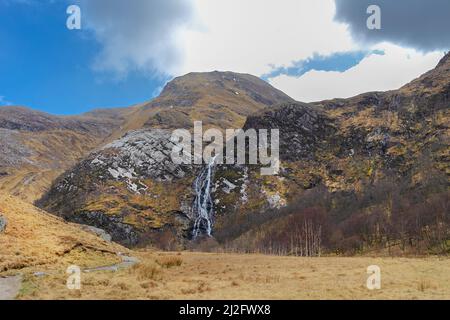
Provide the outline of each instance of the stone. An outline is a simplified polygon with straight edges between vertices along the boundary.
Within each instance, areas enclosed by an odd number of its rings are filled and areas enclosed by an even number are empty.
[[[38,278],[42,278],[48,276],[49,274],[45,272],[37,272],[33,273],[34,276]]]
[[[132,226],[124,223],[122,217],[105,215],[101,212],[80,212],[74,219],[76,223],[82,224],[82,228],[89,228],[85,230],[94,233],[100,236],[107,234],[109,237],[105,238],[105,240],[110,239],[127,246],[133,246],[137,244],[138,240],[138,235]]]
[[[81,228],[86,231],[90,233],[92,233],[98,236],[104,240],[108,242],[111,242],[112,240],[112,236],[105,231],[105,230],[91,226],[85,225],[81,225]]]
[[[8,222],[6,218],[1,215],[0,216],[0,233],[3,233],[6,229]]]

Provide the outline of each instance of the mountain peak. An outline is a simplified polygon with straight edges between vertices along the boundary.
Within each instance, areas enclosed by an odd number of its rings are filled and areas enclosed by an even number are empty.
[[[280,103],[294,102],[294,100],[262,79],[248,74],[215,71],[206,73],[197,72],[178,77],[169,82],[158,97],[143,106],[137,118],[144,119],[144,126],[148,127],[169,129],[178,128],[192,128],[194,121],[203,121],[204,126],[213,126],[217,128],[239,128],[243,126],[248,115]]]
[[[449,65],[450,67],[450,51],[445,54],[445,55],[440,61],[437,66],[437,68],[444,67],[442,66]]]
[[[202,97],[226,92],[234,96],[238,96],[242,94],[249,96],[254,101],[268,106],[283,102],[293,101],[294,100],[281,91],[275,88],[265,81],[255,76],[248,74],[237,73],[228,71],[214,71],[212,72],[194,72],[175,78],[166,85],[159,98],[162,99],[170,97],[176,97],[187,98],[181,101],[172,101],[170,102],[179,102],[174,105],[183,106],[192,106]]]

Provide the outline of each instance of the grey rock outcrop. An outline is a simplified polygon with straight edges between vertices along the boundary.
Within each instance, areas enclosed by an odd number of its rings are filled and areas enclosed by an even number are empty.
[[[105,231],[105,230],[91,226],[85,225],[80,225],[81,228],[86,231],[90,233],[94,234],[98,236],[104,240],[108,242],[111,242],[112,240],[112,236]]]
[[[31,163],[31,159],[30,161],[29,158],[32,154],[32,152],[22,141],[18,132],[12,130],[4,129],[0,128],[0,136],[1,140],[0,147],[0,167],[7,167],[9,166],[14,167],[20,165],[24,163]]]
[[[280,129],[280,156],[282,160],[288,160],[313,159],[315,152],[325,147],[324,142],[332,139],[336,133],[336,129],[334,125],[327,115],[306,104],[300,103],[291,103],[287,104],[282,104],[267,110],[265,112],[248,117],[247,121],[244,127],[245,130],[252,129]]]
[[[86,226],[88,231],[96,234],[107,241],[115,241],[128,246],[133,246],[137,244],[139,239],[138,235],[131,225],[123,223],[123,218],[118,216],[110,216],[106,215],[101,212],[81,212],[70,219],[78,223],[85,224],[94,225],[98,227],[90,227]]]
[[[55,182],[50,191],[37,205],[71,222],[92,227],[88,230],[107,240],[111,240],[130,247],[153,237],[161,237],[164,232],[174,233],[183,238],[189,228],[189,212],[188,207],[174,204],[170,207],[160,203],[159,198],[165,196],[170,190],[154,189],[155,184],[173,184],[174,191],[180,181],[188,180],[195,175],[196,166],[192,165],[177,165],[172,160],[171,155],[174,145],[171,141],[172,131],[161,129],[134,130],[115,141],[94,152]],[[95,194],[108,198],[103,203],[97,204],[92,208],[84,204]],[[179,201],[189,203],[193,201],[190,189],[186,188],[185,201]],[[191,182],[182,182],[187,185]]]

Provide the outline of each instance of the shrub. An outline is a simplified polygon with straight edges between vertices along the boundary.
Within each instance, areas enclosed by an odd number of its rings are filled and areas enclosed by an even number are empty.
[[[165,268],[178,267],[182,265],[183,261],[180,257],[174,256],[170,256],[172,257],[164,257],[157,260],[156,261],[157,264]]]
[[[159,266],[155,264],[151,263],[147,263],[143,264],[142,263],[134,265],[131,269],[131,272],[137,274],[137,278],[140,280],[157,280],[159,279],[162,272]]]

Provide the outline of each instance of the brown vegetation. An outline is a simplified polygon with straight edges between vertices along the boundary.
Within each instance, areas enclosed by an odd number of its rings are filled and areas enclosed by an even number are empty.
[[[325,188],[317,188],[306,192],[292,204],[281,209],[230,216],[215,236],[227,251],[240,252],[251,252],[286,255],[315,256],[322,254],[358,254],[376,251],[382,254],[398,255],[409,254],[448,254],[450,250],[450,198],[445,179],[442,175],[429,171],[427,178],[423,180],[419,186],[410,187],[407,183],[399,183],[394,180],[386,179],[365,187],[364,191],[359,193],[338,192],[331,193]]]
[[[407,259],[403,258],[341,258],[333,257],[311,258],[268,256],[262,255],[212,254],[183,252],[181,255],[170,253],[143,252],[136,252],[142,262],[131,269],[114,272],[99,272],[82,274],[82,286],[80,291],[69,291],[65,285],[66,275],[62,272],[42,278],[33,278],[25,286],[33,290],[25,290],[20,299],[149,299],[153,300],[166,299],[229,299],[233,300],[250,299],[448,299],[450,295],[450,264],[448,258]],[[382,290],[368,290],[366,286],[367,276],[367,268],[371,265],[380,265],[382,276]],[[174,268],[162,268],[153,261],[174,256],[182,258],[183,266]]]
[[[106,242],[94,235],[84,231],[77,225],[68,223],[14,197],[0,194],[0,213],[7,218],[8,222],[5,232],[0,234],[0,272],[7,272],[12,273],[29,268],[34,268],[38,271],[44,271],[62,265],[67,267],[71,264],[75,264],[81,267],[96,267],[120,262],[117,252],[128,252],[125,248],[113,243]]]

